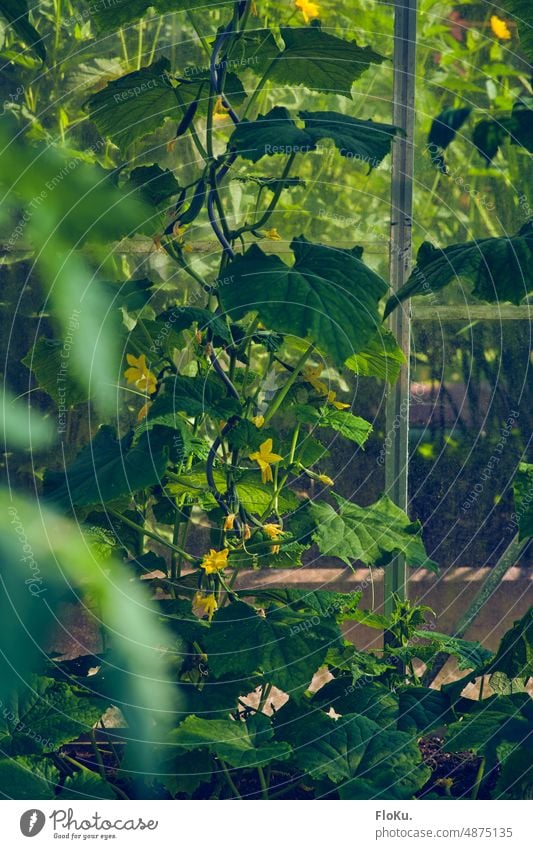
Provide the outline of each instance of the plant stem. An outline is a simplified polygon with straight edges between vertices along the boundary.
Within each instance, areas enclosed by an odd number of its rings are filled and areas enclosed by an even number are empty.
[[[265,414],[265,424],[268,423],[273,416],[277,411],[290,390],[292,386],[298,377],[300,371],[311,354],[314,348],[314,343],[311,343],[304,353],[298,361],[291,375],[283,387],[279,390]]]
[[[94,728],[91,728],[90,733],[91,745],[94,753],[98,768],[99,773],[102,778],[106,781],[106,775],[105,768],[101,753],[98,747],[96,739],[95,732]]]
[[[218,759],[221,765],[227,782],[231,789],[237,799],[242,800],[242,797],[239,792],[232,778],[229,770],[225,762],[221,759]]]
[[[476,777],[472,792],[471,799],[477,799],[480,787],[484,776],[486,764],[486,759],[484,756],[481,760]]]
[[[134,528],[155,541],[176,552],[189,562],[194,563],[196,562],[196,558],[186,552],[173,543],[171,543],[153,532],[148,530],[135,522],[126,517],[118,511],[108,508],[108,513],[114,516],[122,522],[130,527]]]
[[[262,791],[262,796],[265,800],[269,798],[268,790],[268,786],[266,780],[263,768],[260,766],[258,766],[257,769],[258,774]]]

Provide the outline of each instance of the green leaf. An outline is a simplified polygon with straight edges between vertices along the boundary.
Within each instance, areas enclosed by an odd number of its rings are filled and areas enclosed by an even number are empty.
[[[486,671],[490,673],[498,671],[506,674],[509,679],[521,678],[525,680],[533,675],[533,607],[508,630],[501,640],[500,645],[496,654],[487,667]]]
[[[0,742],[3,752],[13,755],[49,752],[87,732],[99,719],[109,705],[105,700],[93,696],[87,691],[49,678],[34,676],[28,684],[13,692],[9,698],[5,700],[0,721]]]
[[[493,657],[493,653],[485,648],[477,641],[471,641],[440,633],[438,632],[421,629],[415,631],[414,634],[417,638],[428,639],[434,646],[436,652],[444,652],[458,659],[458,668],[461,670],[472,669],[483,669],[488,661]]]
[[[5,799],[23,800],[54,799],[54,785],[39,775],[35,773],[32,761],[27,758],[0,759],[0,795]]]
[[[526,712],[533,702],[527,693],[506,696],[496,696],[475,703],[475,710],[462,717],[460,721],[450,724],[446,736],[445,751],[458,752],[469,750],[485,755],[492,764],[496,759],[496,750],[504,742],[518,744],[526,741],[531,734],[531,719]]]
[[[298,766],[316,780],[327,779],[338,785],[341,798],[362,798],[352,794],[361,792],[360,782],[364,782],[366,791],[371,794],[365,798],[372,798],[374,794],[387,793],[393,789],[401,798],[410,798],[416,790],[424,784],[430,772],[422,765],[416,739],[405,733],[381,727],[371,719],[357,714],[347,714],[336,720],[326,715],[320,710],[303,712],[301,707],[290,702],[277,712],[275,720],[276,737],[289,743],[294,751],[293,759]]]
[[[346,438],[354,442],[362,448],[373,430],[373,426],[363,418],[354,415],[347,411],[344,411],[326,408],[323,412],[319,426],[330,427],[339,432]]]
[[[87,400],[89,396],[88,386],[82,386],[69,369],[65,370],[65,347],[63,342],[40,337],[34,346],[21,361],[33,373],[39,388],[50,396],[58,406],[66,403],[69,408]],[[58,376],[64,376],[64,382],[58,383]]]
[[[268,718],[262,714],[246,722],[227,720],[206,720],[193,715],[189,716],[169,736],[169,742],[188,750],[204,748],[216,755],[235,768],[251,768],[265,765],[274,761],[284,761],[290,756],[291,750],[288,744],[272,740],[273,732]],[[259,716],[263,718],[259,728]]]
[[[456,134],[468,117],[471,111],[471,107],[463,107],[461,108],[448,108],[441,112],[432,122],[427,141],[430,154],[433,163],[441,170],[448,174],[442,153],[454,139]]]
[[[227,391],[223,383],[217,378],[210,376],[205,378],[179,375],[164,381],[164,393],[159,395],[153,403],[148,414],[148,419],[153,419],[170,414],[185,413],[189,416],[198,416],[205,415],[218,420],[225,419],[237,412],[240,408],[239,402],[235,399],[227,397]]]
[[[472,137],[472,141],[478,152],[488,166],[496,155],[499,149],[508,135],[507,129],[502,122],[491,119],[484,119],[476,123],[473,130]]]
[[[352,85],[372,64],[381,64],[386,58],[367,47],[359,47],[355,41],[344,40],[323,31],[318,24],[310,27],[281,27],[281,35],[285,44],[285,48],[277,59],[268,77],[273,83],[290,86],[303,85],[313,90],[340,95],[350,98]]]
[[[362,161],[369,164],[370,169],[375,168],[390,151],[392,140],[398,129],[391,125],[353,118],[344,114],[330,111],[314,112],[303,111],[298,114],[305,122],[305,129],[299,128],[284,107],[275,107],[264,115],[259,115],[255,121],[243,121],[235,128],[229,141],[229,148],[237,152],[244,158],[256,162],[265,155],[304,153],[315,150],[318,142],[325,138],[331,138],[342,156],[352,161]]]
[[[385,495],[369,507],[361,507],[343,498],[337,494],[333,495],[339,506],[338,513],[330,505],[323,502],[314,502],[308,506],[316,528],[313,537],[323,555],[336,556],[348,565],[358,560],[367,565],[385,566],[399,553],[403,553],[408,564],[413,567],[421,567],[436,571],[437,565],[427,557],[421,538],[421,526],[419,522],[411,522],[408,516]]]
[[[61,471],[46,471],[44,481],[44,492],[46,500],[66,508],[75,505],[79,507],[113,501],[159,482],[165,471],[168,460],[168,432],[166,428],[155,428],[149,433],[142,434],[136,444],[132,445],[133,433],[129,433],[121,439],[117,439],[115,429],[105,424],[98,431],[95,437],[80,453],[72,464]]]
[[[496,787],[492,795],[496,799],[513,799],[522,801],[533,798],[533,745],[523,745],[512,749],[511,753],[504,759]]]
[[[193,324],[197,324],[199,330],[203,332],[208,330],[213,336],[213,344],[216,346],[226,344],[230,345],[233,341],[228,327],[225,321],[218,315],[206,309],[198,307],[189,307],[177,305],[165,311],[158,316],[158,320],[165,323],[173,328],[177,332],[190,328]]]
[[[301,338],[310,338],[339,364],[366,345],[375,333],[379,322],[378,301],[387,292],[387,284],[360,260],[361,249],[338,250],[310,243],[302,236],[291,243],[296,263],[290,268],[277,256],[267,255],[254,243],[243,256],[237,257],[226,269],[225,273],[231,282],[220,288],[219,294],[224,310],[229,311],[234,319],[252,311],[256,311],[267,326],[282,333],[291,333]]]
[[[99,775],[86,768],[83,768],[72,776],[68,776],[56,798],[63,800],[74,799],[84,799],[115,800],[119,798],[112,786]]]
[[[370,120],[362,120],[340,113],[328,111],[318,111],[312,112],[302,111],[298,114],[304,120],[307,133],[314,142],[327,138],[332,139],[341,156],[346,158],[350,161],[360,161],[369,164],[369,171],[378,166],[384,158],[390,151],[393,138],[401,131],[395,126]]]
[[[402,365],[406,362],[406,358],[392,333],[382,327],[372,338],[365,348],[347,359],[345,365],[359,376],[374,377],[387,381],[391,384],[395,383],[399,376]]]
[[[398,714],[398,697],[384,685],[377,682],[370,682],[366,676],[354,682],[353,677],[347,675],[334,678],[319,689],[313,698],[313,704],[318,703],[325,709],[333,708],[336,713],[343,714],[356,714],[370,719],[382,727],[395,728]]]
[[[237,473],[235,477],[235,486],[240,501],[246,510],[251,513],[258,514],[264,513],[272,502],[273,489],[262,483],[260,473],[251,470]],[[205,509],[211,509],[217,504],[209,492],[205,470],[202,466],[197,466],[188,473],[173,477],[166,487],[166,491],[176,497],[186,494],[202,502]],[[296,509],[300,503],[296,495],[286,488],[279,494],[278,505],[281,513],[289,512]],[[213,476],[216,487],[223,495],[227,489],[226,477],[222,471],[215,469]]]
[[[518,522],[519,534],[519,539],[522,540],[533,536],[533,464],[529,464],[524,462],[520,462],[513,483],[513,489],[515,508],[515,513],[512,518]]]
[[[190,796],[203,784],[210,780],[215,764],[211,755],[207,750],[195,749],[180,756],[168,758],[168,750],[166,746],[167,757],[158,768],[158,780],[163,784],[173,797],[183,793]]]
[[[248,68],[255,73],[262,76],[266,69],[272,61],[281,55],[271,29],[259,29],[255,30],[249,29],[239,34],[238,38],[231,41],[226,55],[220,66],[227,69],[239,70]]]
[[[407,283],[388,301],[385,312],[385,318],[402,302],[415,295],[435,293],[457,279],[469,282],[473,285],[472,292],[476,297],[492,302],[509,301],[517,305],[533,288],[533,222],[527,222],[515,237],[489,238],[453,245],[443,249],[437,248],[425,241],[418,252],[417,263]]]
[[[28,3],[27,0],[0,0],[0,12],[8,21],[13,27],[19,38],[25,43],[30,46],[44,63],[46,59],[46,50],[41,36],[30,22],[29,17]]]
[[[163,169],[157,164],[152,165],[136,167],[132,171],[129,177],[128,185],[139,190],[142,200],[153,205],[158,205],[165,202],[180,191],[180,186],[173,173],[168,169]]]
[[[447,725],[455,719],[451,706],[451,701],[448,695],[441,691],[423,687],[409,686],[399,692],[398,730],[420,735],[425,734],[432,730],[441,726]]]
[[[236,126],[230,138],[228,145],[231,150],[235,151],[243,158],[256,162],[266,155],[285,154],[307,152],[315,150],[316,146],[310,136],[305,130],[298,128],[285,107],[275,107],[264,115],[260,114],[254,121],[244,120]]]
[[[293,611],[289,608],[275,608],[267,610],[265,616],[259,616],[254,608],[242,602],[237,602],[216,612],[205,642],[210,667],[217,677],[233,673],[245,675],[258,672],[269,682],[290,694],[301,691],[307,687],[316,671],[323,663],[329,646],[335,644],[340,638],[340,631],[330,617],[319,617]]]
[[[144,16],[149,8],[153,8],[160,14],[176,11],[196,10],[198,6],[197,0],[131,0],[127,3],[121,2],[107,4],[103,3],[95,5],[91,11],[99,31],[112,31],[132,21],[137,21]],[[216,0],[216,6],[228,5],[231,0]]]
[[[158,129],[167,117],[179,119],[181,112],[168,76],[171,64],[163,57],[151,65],[123,76],[108,83],[106,87],[91,95],[86,102],[90,117],[95,123],[100,133],[108,137],[125,152],[136,140]]]

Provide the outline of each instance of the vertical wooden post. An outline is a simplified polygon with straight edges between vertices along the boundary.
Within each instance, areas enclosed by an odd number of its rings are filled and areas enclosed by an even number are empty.
[[[416,69],[416,34],[417,0],[395,0],[394,43],[393,123],[402,129],[405,135],[394,140],[392,154],[390,253],[390,280],[393,294],[405,283],[409,275],[411,263],[413,194],[415,89]],[[386,457],[385,472],[387,493],[398,506],[407,511],[408,499],[408,441],[410,377],[408,361],[402,369],[399,380],[389,392],[386,407],[387,436],[391,441]],[[392,593],[406,598],[406,565],[403,557],[398,557],[386,568],[384,581],[385,597],[385,613],[390,613],[392,606]],[[410,349],[410,307],[406,302],[392,313],[389,326],[407,357]]]

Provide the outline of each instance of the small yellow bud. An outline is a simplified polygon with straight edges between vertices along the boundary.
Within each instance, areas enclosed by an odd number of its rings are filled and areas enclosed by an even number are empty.
[[[223,531],[229,531],[233,530],[236,517],[236,514],[230,512],[225,518],[223,526]]]
[[[251,420],[258,430],[259,428],[263,427],[264,423],[265,423],[265,419],[263,415],[257,415],[251,418]]]
[[[333,486],[335,481],[328,476],[323,474],[318,476],[318,480],[325,485],[329,486]]]

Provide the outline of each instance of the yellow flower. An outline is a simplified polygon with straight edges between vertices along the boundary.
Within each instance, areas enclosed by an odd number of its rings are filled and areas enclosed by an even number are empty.
[[[337,394],[333,391],[329,391],[327,397],[327,402],[339,410],[347,409],[351,406],[349,404],[341,402],[335,400]]]
[[[193,602],[193,607],[200,616],[208,616],[210,622],[218,606],[214,595],[204,595],[200,592],[197,592],[194,597]]]
[[[328,390],[326,384],[318,379],[322,373],[322,368],[320,365],[315,367],[309,366],[305,368],[302,374],[305,381],[311,384],[318,394],[323,395],[328,395]]]
[[[221,96],[219,96],[216,101],[213,111],[213,120],[218,121],[224,120],[227,116],[230,108],[224,105]]]
[[[497,37],[503,40],[510,40],[512,36],[506,21],[501,19],[496,15],[492,15],[490,19],[490,25],[493,32]]]
[[[313,2],[309,0],[295,0],[295,6],[302,12],[305,22],[308,23],[311,19],[319,17],[320,13],[320,9],[317,3]]]
[[[124,376],[128,382],[135,385],[138,389],[150,395],[156,391],[157,379],[155,375],[150,371],[146,362],[146,357],[143,353],[140,357],[136,357],[132,354],[126,354],[127,363],[131,366],[124,372]]]
[[[227,562],[229,551],[227,548],[217,552],[215,549],[210,549],[209,553],[205,555],[202,561],[201,566],[207,574],[211,574],[219,572],[226,568],[228,564]]]
[[[265,420],[265,419],[263,415],[257,415],[251,418],[251,420],[254,425],[259,429],[264,426]]]
[[[273,441],[272,439],[268,439],[260,445],[259,451],[249,455],[249,459],[256,462],[261,470],[262,478],[262,482],[266,483],[273,480],[272,472],[270,463],[276,463],[283,459],[281,455],[272,453]]]
[[[250,539],[252,535],[251,530],[248,524],[245,523],[243,526],[242,533],[242,537],[243,541],[246,541]]]
[[[226,516],[224,521],[223,528],[224,531],[233,530],[236,517],[236,514],[232,513],[231,513]]]
[[[282,238],[279,234],[276,228],[271,228],[271,229],[263,231],[263,233],[264,237],[270,240],[275,241],[280,241],[283,239]]]
[[[277,540],[281,535],[282,537],[283,532],[279,524],[275,523],[266,523],[263,527],[264,531],[270,539]],[[280,549],[280,544],[274,544],[271,548],[271,552],[275,554],[279,553]]]
[[[325,485],[330,486],[334,485],[334,481],[329,476],[322,474],[318,476],[318,480]]]

